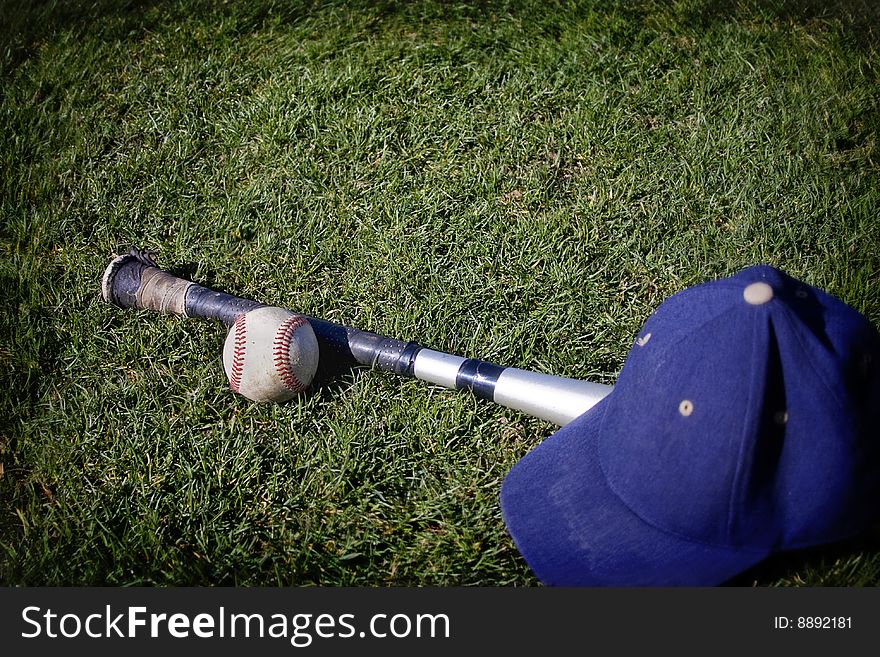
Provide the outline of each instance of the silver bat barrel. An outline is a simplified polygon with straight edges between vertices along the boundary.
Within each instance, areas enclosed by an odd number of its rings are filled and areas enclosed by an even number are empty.
[[[611,391],[611,386],[509,367],[501,367],[485,362],[426,349],[422,349],[417,355],[414,366],[414,376],[419,379],[448,388],[469,389],[477,395],[509,408],[515,409],[535,417],[563,426],[591,408]]]

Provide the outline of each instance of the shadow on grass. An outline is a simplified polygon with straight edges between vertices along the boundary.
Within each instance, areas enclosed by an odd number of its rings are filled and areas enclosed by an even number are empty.
[[[0,517],[0,580],[8,577],[4,554],[7,545],[15,549],[23,537],[24,528],[15,510],[33,508],[54,498],[50,486],[36,478],[22,444],[22,427],[35,411],[35,407],[44,392],[47,372],[53,371],[63,350],[63,340],[46,305],[34,299],[40,292],[6,262],[0,269],[0,285],[3,307],[14,311],[0,314],[0,415],[3,419],[0,429],[0,507],[6,510]]]
[[[707,28],[719,22],[729,22],[735,20],[748,20],[754,16],[762,16],[772,20],[803,26],[818,22],[838,21],[849,40],[858,47],[870,50],[880,45],[880,4],[872,0],[756,0],[746,3],[732,3],[727,0],[705,0],[694,3],[680,14],[682,21],[694,25]]]
[[[880,547],[880,533],[872,532],[859,537],[837,543],[777,554],[726,582],[726,586],[749,587],[753,586],[794,585],[817,587],[826,585],[841,586],[841,582],[847,582],[851,586],[875,585],[876,578],[871,578],[868,568],[862,563],[865,558],[875,558]],[[861,572],[861,577],[854,574],[856,568]],[[874,568],[875,572],[880,569],[880,561]]]
[[[238,33],[242,34],[261,29],[269,21],[282,24],[295,22],[317,11],[333,10],[325,3],[316,8],[315,3],[307,1],[280,4],[270,0],[246,2],[216,3],[205,0],[173,1],[167,0],[129,0],[125,2],[110,0],[74,0],[67,2],[52,0],[0,0],[0,79],[8,75],[35,54],[41,43],[60,31],[69,30],[80,33],[102,32],[109,39],[139,38],[144,32],[156,29],[163,24],[179,23],[188,18],[214,16],[219,20],[234,19]],[[708,27],[718,22],[744,20],[757,16],[802,25],[819,21],[837,21],[855,45],[870,49],[880,46],[880,4],[870,0],[758,0],[742,3],[731,3],[726,0],[705,0],[688,4],[680,10],[672,9],[682,27]],[[527,1],[505,5],[503,10],[489,3],[475,3],[471,6],[426,2],[346,2],[338,0],[339,9],[347,13],[366,11],[377,17],[397,16],[418,23],[435,20],[442,21],[466,11],[472,20],[488,20],[501,11],[533,22],[540,15],[543,23],[552,26],[555,11],[561,23],[571,17],[554,6],[547,7]],[[670,11],[667,4],[649,0],[626,2],[619,0],[599,0],[574,10],[614,14],[625,17],[636,29],[651,15]]]
[[[54,0],[0,0],[0,78],[7,76],[35,54],[41,43],[60,31],[69,30],[99,29],[101,22],[120,17],[131,19],[133,24],[146,28],[144,21],[145,10],[153,6],[162,4],[162,0],[137,0],[126,2],[115,2],[111,0],[58,2]]]

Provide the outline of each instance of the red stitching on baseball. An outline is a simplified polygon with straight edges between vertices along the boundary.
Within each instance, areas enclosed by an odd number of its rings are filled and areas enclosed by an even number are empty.
[[[243,373],[246,339],[246,325],[245,312],[236,317],[234,328],[235,333],[234,338],[234,345],[230,378],[230,388],[237,393],[240,387]]]
[[[291,369],[289,354],[289,344],[294,332],[308,321],[302,316],[294,315],[284,321],[277,330],[274,342],[274,360],[277,372],[284,386],[288,389],[296,393],[302,392],[306,387],[296,376]]]

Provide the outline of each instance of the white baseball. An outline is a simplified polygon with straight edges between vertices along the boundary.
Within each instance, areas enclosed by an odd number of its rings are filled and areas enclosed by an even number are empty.
[[[305,390],[310,384],[317,369],[319,346],[311,325],[305,317],[277,307],[262,307],[237,316],[235,323],[230,329],[224,344],[223,363],[232,390],[253,401],[286,401]]]

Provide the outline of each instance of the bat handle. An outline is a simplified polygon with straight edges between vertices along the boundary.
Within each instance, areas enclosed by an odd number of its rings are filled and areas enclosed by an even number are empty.
[[[159,268],[155,252],[132,247],[129,252],[114,259],[107,268],[102,279],[102,295],[104,300],[124,308],[146,309],[186,317],[196,317],[219,320],[229,326],[235,323],[236,317],[243,313],[266,305],[255,301],[210,289],[174,275]],[[412,376],[415,357],[421,346],[413,342],[407,342],[309,317],[321,350],[320,361],[325,364],[333,363],[341,366],[362,365],[381,369],[405,376]]]
[[[156,261],[154,252],[133,247],[125,254],[114,259],[107,268],[102,279],[102,295],[104,300],[124,308],[146,309],[186,317],[200,317],[219,320],[231,326],[238,314],[266,305],[209,289],[160,269]]]
[[[192,283],[186,292],[184,302],[185,313],[187,317],[201,317],[220,320],[228,326],[234,324],[237,316],[241,314],[266,305],[249,299],[238,297],[222,292],[217,291]]]

